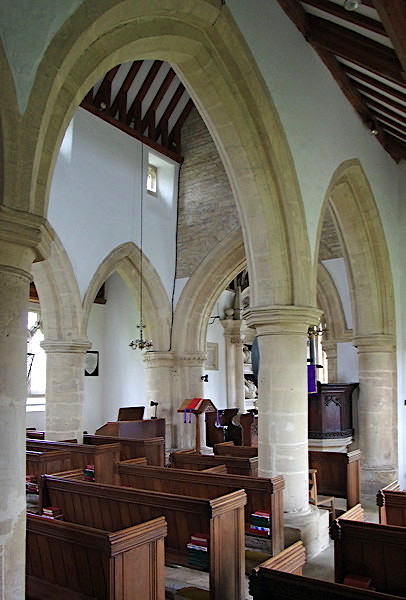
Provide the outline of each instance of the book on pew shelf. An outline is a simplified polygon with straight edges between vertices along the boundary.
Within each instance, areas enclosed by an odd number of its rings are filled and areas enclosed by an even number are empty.
[[[84,470],[84,480],[87,481],[95,481],[95,466],[93,465],[87,465]]]
[[[250,525],[248,532],[250,533],[258,536],[269,537],[271,533],[271,531],[269,527],[261,527],[253,525]]]
[[[199,533],[198,533],[191,535],[190,539],[192,544],[195,544],[199,546],[206,546],[207,548],[209,541],[209,534]]]
[[[63,515],[62,510],[58,507],[52,506],[48,506],[50,507],[44,507],[42,510],[42,516],[53,519],[63,520]]]

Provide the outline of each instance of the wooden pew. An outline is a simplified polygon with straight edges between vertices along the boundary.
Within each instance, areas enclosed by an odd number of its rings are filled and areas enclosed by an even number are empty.
[[[67,470],[71,468],[71,456],[69,451],[65,450],[55,450],[53,451],[45,451],[41,452],[37,451],[26,451],[26,474],[34,476],[39,481],[41,475],[48,473],[55,473],[61,471]]]
[[[26,437],[32,439],[45,439],[45,432],[43,431],[39,431],[35,429],[27,428],[26,431]]]
[[[193,450],[184,450],[170,453],[170,463],[171,467],[192,470],[201,470],[221,464],[225,464],[227,468],[227,472],[231,474],[236,474],[256,477],[258,473],[258,457],[252,457],[220,456],[202,454],[198,454]]]
[[[135,524],[161,516],[165,517],[168,529],[165,556],[167,563],[190,566],[187,559],[187,545],[192,534],[199,533],[209,534],[209,564],[210,600],[244,600],[245,585],[243,564],[244,558],[244,506],[246,502],[246,493],[240,489],[229,494],[211,499],[205,499],[109,485],[70,480],[49,475],[45,475],[41,478],[42,500],[45,504],[60,507],[67,521],[75,522],[79,524],[111,531],[127,528]]]
[[[26,554],[26,600],[165,600],[164,539],[167,531],[165,519],[162,517],[121,530],[110,532],[69,522],[50,519],[42,516],[27,515]]]
[[[309,451],[309,469],[317,469],[317,486],[319,495],[332,496],[339,498],[346,498],[348,509],[360,502],[360,464],[361,454],[358,449],[348,453],[331,452]]]
[[[379,523],[388,525],[392,525],[406,527],[406,492],[400,490],[400,486],[398,481],[395,481],[390,484],[378,492],[377,497],[377,502],[379,513]]]
[[[291,573],[271,569],[259,566],[261,567],[254,571],[250,577],[249,582],[249,590],[250,594],[254,600],[367,600],[400,600],[400,596],[391,595],[370,590],[353,587],[346,585],[305,577]]]
[[[163,467],[165,464],[165,440],[161,437],[148,438],[142,439],[108,436],[83,434],[83,444],[99,445],[101,444],[120,443],[120,460],[122,461],[141,457],[145,457],[148,464]]]
[[[372,587],[379,592],[401,596],[406,596],[406,532],[405,528],[366,522],[347,520],[341,518],[334,521],[330,529],[331,536],[334,540],[335,572],[335,582],[344,583],[347,578],[361,577],[370,578]]]
[[[218,474],[207,471],[192,471],[181,469],[173,469],[134,465],[131,460],[117,464],[117,468],[122,485],[138,488],[149,489],[169,493],[208,498],[225,495],[235,490],[244,488],[247,498],[245,509],[246,530],[250,522],[251,514],[259,510],[271,513],[271,538],[272,554],[277,555],[284,547],[283,495],[284,481],[282,476],[268,479],[247,476]]]
[[[95,435],[101,435],[121,437],[130,437],[140,439],[159,437],[165,438],[165,419],[161,418],[155,419],[147,419],[123,421],[114,421],[106,423],[95,431]]]
[[[258,457],[258,448],[251,446],[237,446],[232,442],[221,442],[223,443],[218,443],[213,446],[214,455],[218,455],[221,456],[225,455],[229,456],[246,457]]]
[[[39,440],[27,440],[27,449],[45,452],[49,451],[62,450],[69,451],[71,456],[71,461],[69,469],[84,468],[89,464],[94,465],[95,471],[95,481],[102,483],[116,483],[117,477],[114,472],[114,465],[120,461],[120,444],[114,444],[94,445],[63,442]],[[64,469],[59,467],[58,472]]]

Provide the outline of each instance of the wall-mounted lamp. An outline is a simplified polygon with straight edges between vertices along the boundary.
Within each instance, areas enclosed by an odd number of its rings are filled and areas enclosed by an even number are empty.
[[[157,410],[158,402],[152,401],[151,400],[150,405],[151,407],[155,407],[155,415],[150,417],[152,418],[150,419],[156,419],[157,417]]]
[[[208,382],[208,374],[204,374],[206,375],[202,375],[200,378],[202,381],[207,382]]]
[[[343,7],[345,10],[350,11],[354,11],[358,9],[362,3],[362,0],[344,0]]]
[[[374,136],[378,135],[379,132],[375,121],[371,120],[368,124],[369,128],[369,133]]]
[[[215,315],[217,316],[210,316],[209,323],[209,325],[213,324],[216,319],[221,319],[220,315]]]

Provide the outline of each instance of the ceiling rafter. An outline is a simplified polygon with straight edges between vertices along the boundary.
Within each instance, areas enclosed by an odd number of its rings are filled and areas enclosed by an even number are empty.
[[[395,161],[406,160],[406,143],[403,143],[402,131],[395,133],[381,121],[383,111],[400,111],[397,120],[401,124],[406,122],[406,83],[405,79],[406,53],[406,0],[362,0],[362,8],[357,11],[348,11],[343,8],[343,0],[339,3],[331,0],[278,0],[279,4],[307,41],[317,53],[330,72],[344,94],[370,132],[377,132],[376,138]],[[396,124],[394,119],[392,128],[396,129]],[[380,35],[382,43],[377,41]],[[391,112],[387,117],[392,119]]]

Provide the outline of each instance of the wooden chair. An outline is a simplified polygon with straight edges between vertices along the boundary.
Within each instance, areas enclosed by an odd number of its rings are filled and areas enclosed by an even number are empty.
[[[331,514],[331,518],[333,521],[336,517],[335,514],[334,496],[322,496],[318,495],[317,490],[317,476],[316,478],[317,469],[309,469],[309,503],[310,503],[319,508],[327,508]]]

